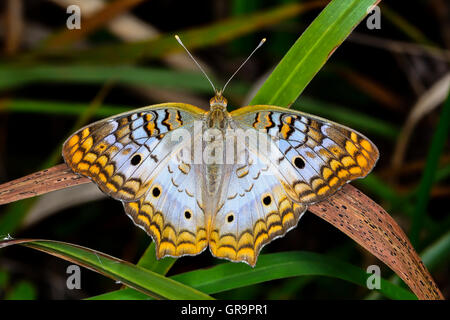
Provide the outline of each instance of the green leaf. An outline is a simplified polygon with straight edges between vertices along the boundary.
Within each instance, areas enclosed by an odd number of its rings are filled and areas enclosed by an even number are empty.
[[[100,273],[110,278],[120,282],[154,298],[161,299],[181,299],[185,300],[196,299],[212,299],[210,296],[172,279],[167,278],[161,275],[143,268],[94,250],[80,246],[57,241],[43,240],[15,239],[15,240],[0,241],[0,248],[15,244],[21,244],[25,246],[45,252],[71,262],[79,264],[87,268]]]
[[[286,54],[273,72],[263,85],[251,102],[252,105],[261,104],[275,105],[283,107],[289,107],[298,97],[304,89],[336,49],[345,39],[362,19],[366,16],[368,8],[379,2],[379,0],[335,0],[330,2],[327,6],[300,37]]]
[[[212,267],[208,269],[198,270],[176,275],[171,278],[185,284],[209,294],[212,294],[256,284],[272,280],[300,276],[326,276],[341,279],[365,287],[368,274],[363,270],[350,264],[329,257],[325,255],[307,252],[285,252],[283,253],[265,254],[260,256],[256,267],[252,268],[242,263],[225,263]],[[412,293],[398,286],[391,284],[387,280],[381,279],[381,287],[380,292],[387,297],[394,299],[417,299]],[[124,299],[128,297],[146,299],[145,295],[134,293],[130,289],[125,289],[90,298],[93,299]]]

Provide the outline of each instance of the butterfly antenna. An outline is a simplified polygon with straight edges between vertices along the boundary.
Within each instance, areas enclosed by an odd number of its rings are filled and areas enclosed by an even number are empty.
[[[213,83],[210,79],[206,73],[200,65],[195,59],[186,47],[185,47],[180,38],[178,35],[175,35],[175,38],[178,42],[185,50],[198,67],[202,72],[205,76],[211,85],[216,95],[218,92]]]
[[[232,75],[226,83],[223,88],[221,92],[223,93],[224,92],[226,87],[228,84],[239,71],[246,63],[259,48],[265,43],[266,39],[267,38],[263,38],[258,45],[250,54],[247,58],[240,66]]]

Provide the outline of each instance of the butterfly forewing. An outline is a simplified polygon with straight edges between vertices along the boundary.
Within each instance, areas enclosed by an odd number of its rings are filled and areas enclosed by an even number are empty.
[[[204,112],[200,108],[182,104],[170,103],[148,107],[106,119],[85,127],[71,136],[63,145],[63,156],[66,162],[74,172],[84,175],[92,179],[102,191],[118,200],[132,201],[143,196],[149,187],[152,175],[161,170],[178,144],[176,140],[170,138],[170,133],[179,128],[184,127],[200,117]]]
[[[272,106],[249,106],[237,110],[231,113],[232,117],[241,124],[259,131],[267,133],[278,145],[270,154],[259,154],[276,167],[277,167],[295,193],[292,197],[294,201],[307,204],[321,201],[331,195],[343,185],[349,181],[366,176],[373,168],[378,158],[378,150],[372,142],[360,133],[339,124],[317,117],[296,111]]]

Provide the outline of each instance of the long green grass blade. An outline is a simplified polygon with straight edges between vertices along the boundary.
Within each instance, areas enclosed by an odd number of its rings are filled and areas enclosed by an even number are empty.
[[[330,2],[327,6],[300,37],[286,54],[273,72],[263,85],[251,102],[251,104],[263,104],[276,105],[284,107],[290,106],[298,97],[307,85],[321,68],[336,49],[345,39],[362,19],[366,16],[368,9],[380,0],[335,0]]]
[[[19,240],[14,240],[0,241],[0,248],[15,244],[21,244],[50,254],[58,257],[81,265],[115,280],[120,282],[154,298],[161,299],[174,299],[179,300],[183,299],[187,300],[194,299],[212,299],[210,296],[179,282],[143,268],[94,250],[79,246],[62,242],[46,240]]]
[[[283,253],[265,254],[260,256],[257,265],[253,269],[245,264],[229,263],[224,263],[208,269],[198,270],[176,275],[171,278],[185,284],[209,294],[213,294],[260,283],[272,280],[300,276],[324,276],[341,279],[365,287],[367,279],[369,275],[363,270],[348,263],[321,254],[306,252],[285,252]],[[380,292],[387,297],[394,299],[416,299],[414,295],[405,289],[389,283],[387,280],[381,279],[381,287]],[[135,293],[131,293],[132,290],[125,289],[90,298],[93,299],[120,299],[130,297],[134,299],[141,298],[146,299],[146,295],[140,295]]]

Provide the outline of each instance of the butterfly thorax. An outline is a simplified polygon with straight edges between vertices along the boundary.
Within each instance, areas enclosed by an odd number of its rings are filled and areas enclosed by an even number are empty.
[[[218,92],[210,101],[210,110],[206,117],[206,127],[210,129],[214,128],[215,129],[223,130],[227,127],[228,123],[228,113],[226,109],[227,105],[227,100]]]

